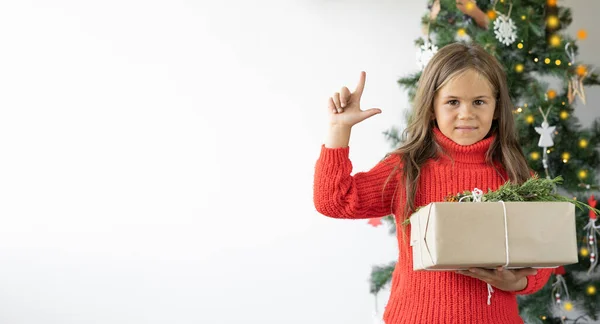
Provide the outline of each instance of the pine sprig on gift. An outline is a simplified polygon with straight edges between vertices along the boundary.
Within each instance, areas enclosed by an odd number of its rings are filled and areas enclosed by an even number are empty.
[[[496,202],[500,201],[509,202],[568,202],[572,203],[578,208],[582,210],[586,209],[591,210],[598,215],[600,215],[600,210],[593,207],[581,201],[563,196],[556,192],[556,186],[562,183],[563,179],[560,175],[552,179],[540,178],[536,174],[521,184],[515,184],[508,181],[497,189],[493,191],[488,188],[488,192],[483,194],[481,198],[481,202]],[[472,202],[474,198],[472,191],[465,191],[454,195],[451,194],[444,198],[444,202]],[[406,218],[402,224],[403,226],[410,224],[410,218]]]
[[[541,178],[535,174],[521,185],[507,182],[495,191],[488,189],[488,192],[483,194],[481,198],[481,202],[496,202],[500,201],[509,202],[570,202],[576,205],[576,207],[582,210],[586,208],[593,211],[597,214],[600,214],[600,210],[596,209],[581,201],[563,196],[556,192],[556,187],[564,180],[560,175],[552,179]],[[473,199],[473,193],[470,191],[464,191],[463,193],[447,196],[444,201],[451,202],[461,201],[464,202],[471,202]]]

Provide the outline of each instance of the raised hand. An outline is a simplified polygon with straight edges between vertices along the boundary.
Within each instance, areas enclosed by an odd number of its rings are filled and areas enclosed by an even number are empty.
[[[362,70],[359,81],[354,92],[350,92],[348,88],[344,86],[340,92],[336,92],[333,96],[329,98],[328,108],[330,117],[330,124],[333,126],[351,127],[356,124],[364,120],[382,112],[377,107],[362,111],[360,107],[360,101],[365,85],[366,73]]]

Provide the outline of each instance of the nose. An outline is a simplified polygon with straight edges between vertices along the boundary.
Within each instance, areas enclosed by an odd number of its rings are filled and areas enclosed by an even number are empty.
[[[461,120],[466,120],[473,119],[474,117],[474,108],[469,104],[463,103],[459,108],[458,114],[458,118]]]

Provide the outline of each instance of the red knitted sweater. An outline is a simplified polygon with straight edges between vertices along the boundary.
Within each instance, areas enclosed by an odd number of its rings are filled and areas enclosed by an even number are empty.
[[[501,324],[523,323],[518,312],[516,294],[531,294],[542,288],[549,279],[552,269],[539,269],[537,275],[527,277],[528,283],[524,290],[516,292],[507,292],[495,289],[491,301],[491,305],[487,305],[487,284],[480,280],[448,271],[413,271],[409,227],[404,238],[401,229],[397,231],[399,258],[392,277],[390,298],[384,312],[384,321],[388,324],[448,324],[452,323]],[[399,155],[392,155],[381,161],[369,171],[352,174],[352,165],[349,159],[349,148],[327,148],[323,145],[316,165],[314,179],[314,203],[318,212],[329,217],[351,219],[373,218],[394,214],[398,223],[402,222],[404,196],[402,183],[397,189],[396,203],[391,204],[400,176],[391,177],[384,190],[384,185],[394,167],[400,163]],[[445,136],[435,127],[435,139],[451,158],[441,154],[438,159],[428,161],[422,168],[416,195],[415,207],[423,206],[429,203],[442,201],[449,194],[477,188],[495,190],[509,178],[499,164],[499,171],[485,162],[485,154],[493,140],[493,136],[469,146],[460,146]]]

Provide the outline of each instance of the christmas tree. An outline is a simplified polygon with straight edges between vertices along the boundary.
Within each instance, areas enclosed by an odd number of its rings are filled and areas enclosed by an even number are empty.
[[[437,49],[454,42],[475,42],[497,58],[505,67],[512,99],[515,106],[514,114],[522,146],[531,168],[542,177],[563,177],[563,181],[558,189],[562,193],[596,206],[593,193],[599,189],[596,175],[600,162],[597,149],[600,145],[600,122],[596,119],[589,128],[583,128],[574,115],[575,106],[594,105],[586,101],[584,86],[600,85],[599,73],[594,73],[594,67],[579,61],[577,42],[586,39],[586,30],[580,30],[573,37],[564,31],[572,21],[571,9],[557,5],[556,0],[498,0],[494,1],[448,0],[430,0],[422,18],[423,36],[416,39],[418,68],[415,73],[397,81],[407,91],[411,102],[423,68]],[[579,248],[579,263],[558,268],[542,290],[532,295],[518,297],[520,313],[527,323],[590,323],[600,318],[600,267],[596,267],[598,254],[597,236],[600,232],[600,225],[595,224],[595,214],[579,209],[576,213]],[[390,283],[395,261],[388,264],[374,266],[371,275],[371,293],[376,294]],[[383,132],[394,148],[402,142],[397,128]],[[395,234],[396,225],[392,216],[382,218],[390,227],[390,233]],[[549,86],[553,79],[559,86]]]

